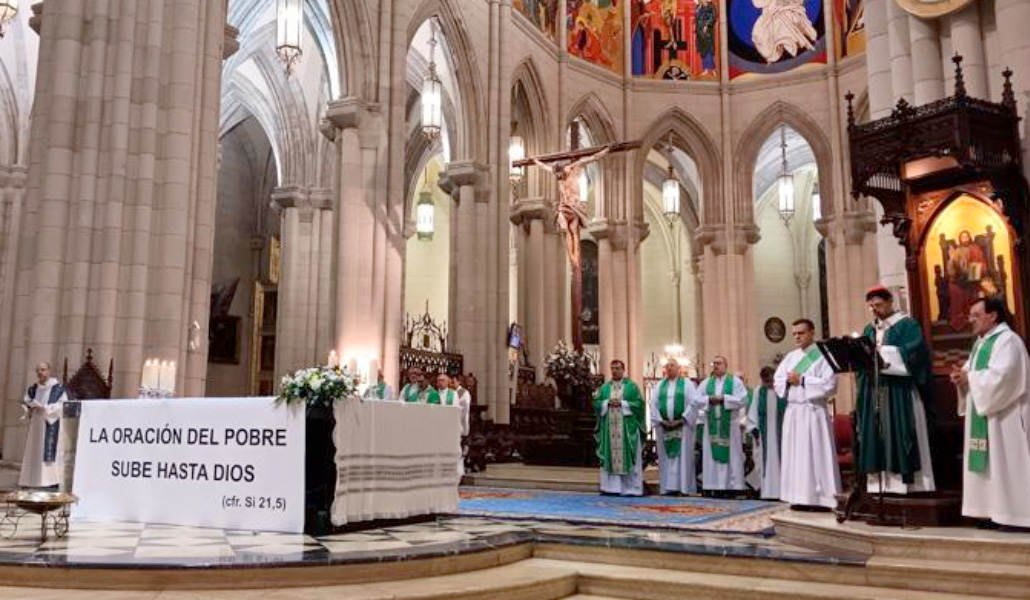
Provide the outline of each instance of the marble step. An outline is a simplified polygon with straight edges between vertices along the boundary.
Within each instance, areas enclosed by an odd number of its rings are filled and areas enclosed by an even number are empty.
[[[831,514],[785,512],[772,516],[778,538],[797,545],[863,553],[875,557],[954,562],[958,564],[999,565],[1018,565],[1030,571],[1030,534],[981,530],[967,527],[903,529],[891,527],[876,527],[857,522],[838,524]]]
[[[812,581],[730,575],[638,567],[532,559],[528,561],[536,568],[568,568],[578,572],[577,589],[581,595],[637,600],[678,600],[691,597],[721,600],[759,599],[842,600],[848,599],[865,600],[970,600],[984,596],[897,589],[865,585],[853,585]]]
[[[463,485],[471,485],[476,487],[499,488],[508,488],[534,490],[562,491],[573,492],[594,493],[598,492],[598,483],[588,483],[541,480],[511,479],[490,477],[477,474],[463,479]]]
[[[1030,598],[1030,570],[1020,565],[988,565],[941,561],[840,554],[809,561],[777,559],[773,556],[759,557],[725,556],[717,554],[693,554],[648,550],[633,550],[595,546],[591,547],[560,544],[537,544],[533,554],[534,558],[600,565],[605,564],[707,574],[867,587],[886,588],[938,593],[988,594],[994,597],[1013,598]]]

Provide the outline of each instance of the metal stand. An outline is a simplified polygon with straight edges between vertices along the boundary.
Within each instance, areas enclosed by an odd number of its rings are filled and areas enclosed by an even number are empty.
[[[37,514],[40,518],[40,543],[46,542],[48,538],[48,532],[52,531],[57,540],[67,535],[69,529],[70,503],[58,505],[48,504],[40,504],[29,507],[19,506],[12,502],[8,502],[6,511],[0,519],[0,536],[10,539],[16,536],[23,519],[32,514]]]

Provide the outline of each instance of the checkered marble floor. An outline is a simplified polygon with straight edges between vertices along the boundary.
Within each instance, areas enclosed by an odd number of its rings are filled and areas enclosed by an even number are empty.
[[[541,542],[764,558],[839,564],[858,561],[858,557],[831,555],[778,542],[775,537],[572,524],[550,521],[441,516],[431,521],[350,532],[316,538],[305,535],[211,529],[166,525],[131,523],[72,523],[67,537],[40,542],[38,517],[26,515],[13,537],[0,537],[0,564],[28,564],[71,567],[103,566],[194,567],[280,566],[399,561],[461,554],[533,542]]]

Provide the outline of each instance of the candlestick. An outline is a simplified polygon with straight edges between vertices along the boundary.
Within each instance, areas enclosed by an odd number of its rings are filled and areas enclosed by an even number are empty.
[[[147,389],[156,388],[158,383],[158,361],[155,359],[147,359],[144,364],[141,382],[141,387]]]
[[[177,364],[174,360],[169,363],[169,376],[165,384],[164,388],[169,397],[173,396],[176,388]]]
[[[347,364],[347,368],[348,372],[352,375],[357,375],[357,362],[355,358],[350,358]]]
[[[333,350],[330,350],[328,358],[328,363],[327,363],[329,367],[335,367],[339,366],[339,358],[337,353],[334,348]]]

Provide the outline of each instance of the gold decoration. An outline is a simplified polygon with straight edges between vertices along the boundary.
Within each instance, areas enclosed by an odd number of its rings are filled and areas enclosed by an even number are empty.
[[[958,12],[970,5],[975,0],[895,0],[900,7],[908,13],[921,18],[928,19],[936,18]]]

